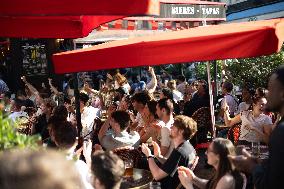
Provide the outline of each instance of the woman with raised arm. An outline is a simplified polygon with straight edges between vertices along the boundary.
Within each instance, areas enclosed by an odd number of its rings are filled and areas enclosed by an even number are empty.
[[[264,97],[254,97],[253,100],[252,110],[243,111],[239,114],[233,118],[230,118],[229,113],[229,109],[225,102],[224,111],[224,119],[226,126],[232,126],[241,122],[241,130],[238,144],[248,144],[252,142],[261,142],[268,143],[268,141],[270,134],[272,130],[272,122],[271,118],[267,115],[263,114],[265,110],[264,107],[267,102],[266,98]]]
[[[31,84],[27,81],[25,76],[23,76],[21,77],[22,81],[26,84],[25,85],[29,91],[29,95],[28,93],[29,97],[28,98],[32,100],[37,106],[41,106],[39,105],[43,102],[43,98],[40,95],[38,90]]]
[[[151,79],[149,83],[147,83],[146,87],[149,93],[149,94],[153,94],[155,92],[157,85],[157,80],[154,68],[153,67],[149,67],[148,71],[151,75]]]

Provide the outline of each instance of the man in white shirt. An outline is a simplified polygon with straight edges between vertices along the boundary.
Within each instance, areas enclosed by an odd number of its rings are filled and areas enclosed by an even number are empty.
[[[224,97],[221,103],[222,108],[224,108],[225,100],[226,102],[229,107],[229,112],[230,116],[235,116],[233,115],[237,112],[238,108],[238,102],[237,98],[232,95],[231,93],[233,89],[233,84],[229,82],[224,82],[222,85],[222,93],[224,96]]]
[[[100,142],[103,148],[107,150],[113,150],[117,148],[128,146],[138,146],[139,140],[140,140],[140,136],[136,131],[132,131],[128,134],[127,129],[130,123],[130,117],[128,113],[124,111],[118,110],[119,111],[115,111],[110,115],[101,128],[98,135],[99,139]],[[110,126],[112,128],[109,130]]]
[[[173,101],[171,99],[167,99],[165,98],[160,100],[159,100],[156,107],[156,112],[158,116],[165,124],[161,129],[161,155],[165,156],[168,154],[170,154],[173,149],[170,148],[171,145],[170,130],[174,122],[173,113],[173,109],[174,109],[173,105]]]
[[[14,121],[14,122],[18,120],[23,119],[27,120],[28,118],[28,114],[21,109],[24,104],[25,103],[21,100],[19,99],[15,99],[11,101],[11,111],[13,111],[8,117]]]
[[[87,165],[84,161],[78,159],[76,155],[75,151],[77,144],[77,129],[71,123],[67,121],[64,121],[59,123],[57,122],[53,122],[52,126],[52,134],[51,134],[57,147],[61,150],[66,152],[66,159],[72,161],[74,161],[76,168],[80,176],[85,189],[93,189],[92,185],[91,184],[91,172]]]
[[[91,106],[88,106],[89,97],[88,95],[84,93],[80,93],[79,97],[80,103],[81,120],[82,126],[82,132],[81,134],[84,139],[86,139],[90,138],[90,134],[93,130],[94,122],[95,118],[99,116],[99,109]]]

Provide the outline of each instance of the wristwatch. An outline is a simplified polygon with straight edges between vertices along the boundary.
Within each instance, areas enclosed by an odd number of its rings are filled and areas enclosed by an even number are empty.
[[[149,160],[151,158],[155,158],[155,156],[154,155],[150,155],[146,158]]]

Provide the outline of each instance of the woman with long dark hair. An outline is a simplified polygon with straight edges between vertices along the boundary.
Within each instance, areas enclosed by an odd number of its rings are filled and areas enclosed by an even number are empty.
[[[212,178],[209,180],[198,178],[189,168],[183,167],[178,167],[179,178],[183,186],[187,189],[194,189],[193,184],[197,186],[198,188],[203,189],[240,189],[245,188],[246,182],[245,175],[236,170],[234,166],[228,158],[228,155],[235,155],[235,148],[233,144],[230,140],[222,138],[215,138],[209,146],[206,153],[208,160],[208,164],[212,165],[216,171]]]

